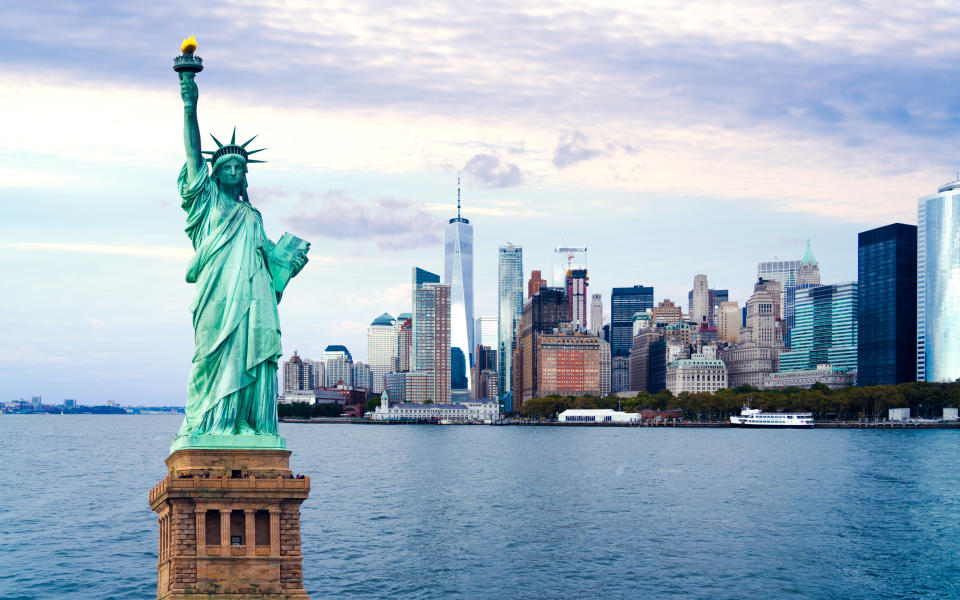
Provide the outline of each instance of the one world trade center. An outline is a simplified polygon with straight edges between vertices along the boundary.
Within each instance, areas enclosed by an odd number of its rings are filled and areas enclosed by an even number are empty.
[[[460,187],[458,180],[457,217],[450,219],[444,233],[444,283],[451,286],[451,388],[455,390],[465,390],[470,388],[470,374],[473,363],[474,339],[473,256],[473,228],[468,219],[461,217]]]

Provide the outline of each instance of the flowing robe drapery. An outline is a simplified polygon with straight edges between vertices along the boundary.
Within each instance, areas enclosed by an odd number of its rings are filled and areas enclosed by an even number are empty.
[[[185,421],[178,435],[277,434],[276,395],[277,362],[281,354],[280,333],[276,294],[268,265],[268,257],[273,245],[265,236],[260,213],[248,203],[223,195],[204,165],[192,182],[188,180],[186,166],[182,169],[178,182],[187,221],[186,233],[191,239],[195,253],[187,268],[186,281],[197,285],[191,307],[196,347],[189,378]]]

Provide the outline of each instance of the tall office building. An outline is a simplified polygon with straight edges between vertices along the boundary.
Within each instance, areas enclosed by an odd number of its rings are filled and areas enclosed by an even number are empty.
[[[469,388],[470,368],[473,363],[472,354],[474,350],[473,227],[468,220],[461,215],[460,187],[458,177],[457,208],[457,217],[450,219],[444,233],[444,283],[451,287],[451,348],[455,349],[456,361],[461,360],[465,361],[462,377],[458,368],[453,386],[456,390]]]
[[[342,345],[328,345],[325,349],[322,356],[325,368],[324,381],[325,387],[336,387],[341,384],[350,387],[353,385],[353,362],[352,357],[348,349]]]
[[[960,377],[960,248],[960,179],[940,187],[937,194],[918,199],[917,270],[917,380],[935,382],[954,381]]]
[[[514,346],[523,308],[523,272],[522,247],[508,244],[498,248],[498,337],[497,348],[499,392],[502,396],[512,391]],[[507,395],[503,408],[507,413],[514,409],[509,401],[511,397]]]
[[[538,292],[541,287],[546,287],[548,283],[542,276],[541,270],[533,270],[527,284],[527,298],[534,296]]]
[[[680,323],[683,319],[682,311],[681,307],[675,304],[669,299],[663,299],[656,307],[652,309],[651,318],[652,324],[656,326],[662,326]]]
[[[369,365],[360,361],[358,361],[352,365],[352,369],[353,387],[357,389],[371,390],[373,385],[373,375]]]
[[[483,316],[475,318],[474,339],[475,345],[481,345],[486,346],[494,350],[497,348],[498,330],[498,321],[496,316]],[[474,364],[476,364],[476,355],[474,359]]]
[[[607,343],[594,336],[565,325],[557,333],[544,334],[539,338],[538,385],[536,396],[540,397],[555,394],[563,396],[602,395],[604,386],[602,381],[603,371],[603,352],[609,352]]]
[[[808,238],[805,252],[800,260],[779,260],[762,262],[758,264],[757,273],[758,278],[776,281],[781,285],[780,302],[781,312],[776,315],[784,321],[784,342],[788,347],[791,342],[791,331],[795,324],[795,297],[797,291],[821,284],[819,266],[811,250],[810,240]]]
[[[739,334],[742,324],[742,314],[737,302],[724,301],[719,306],[717,313],[718,336],[720,340],[731,343],[735,343],[739,342]]]
[[[691,291],[691,301],[689,309],[690,320],[698,325],[704,322],[709,323],[710,312],[709,290],[706,274],[699,274],[694,277],[693,288]]]
[[[625,287],[613,288],[611,296],[611,316],[610,339],[612,356],[628,356],[633,343],[633,314],[654,308],[653,300],[654,288],[638,285],[631,287]]]
[[[398,345],[396,321],[389,313],[384,313],[372,321],[367,331],[367,358],[372,380],[372,392],[376,394],[382,393],[384,386],[384,377],[387,373],[396,372],[398,364]]]
[[[415,290],[413,326],[413,343],[411,372],[408,378],[407,400],[411,402],[424,402],[428,400],[438,404],[449,403],[451,396],[451,299],[451,288],[447,285],[436,283],[423,283]],[[409,387],[415,383],[416,388],[413,393]]]
[[[727,289],[718,289],[708,288],[707,293],[707,322],[712,326],[716,326],[718,317],[719,307],[723,302],[729,301],[729,294]],[[688,294],[688,314],[693,322],[693,289]]]
[[[567,272],[566,279],[566,292],[569,305],[569,322],[572,323],[575,329],[586,331],[588,327],[587,306],[587,296],[588,278],[586,269],[575,269]]]
[[[283,392],[307,390],[314,389],[312,373],[312,369],[310,363],[301,359],[295,350],[292,356],[284,365],[283,372],[284,379]]]
[[[796,293],[796,323],[793,333],[793,348],[781,354],[779,368],[781,372],[815,369],[820,365],[829,364],[836,368],[855,370],[857,366],[857,313],[858,290],[856,281],[837,284],[823,285],[801,290]]]
[[[916,302],[917,273],[917,226],[896,223],[859,233],[858,240],[858,352],[857,381],[859,385],[893,385],[916,380],[917,375],[916,362],[917,309]]]
[[[781,286],[778,282],[759,278],[755,286],[753,294],[747,302],[745,324],[740,333],[739,345],[724,349],[721,353],[721,359],[727,366],[729,388],[734,388],[746,384],[759,389],[768,374],[779,371],[780,365],[779,357],[783,347],[783,331],[780,318]]]
[[[586,247],[555,247],[552,256],[552,287],[565,288],[567,272],[576,269],[587,269]]]
[[[496,371],[497,367],[496,350],[489,346],[478,344],[475,349],[475,363],[473,369],[473,380],[476,384],[471,390],[471,398],[475,399],[492,398],[492,399],[497,397],[496,393],[490,394],[496,391]]]
[[[397,372],[407,372],[411,370],[412,358],[412,343],[413,339],[412,330],[412,313],[401,313],[396,321],[397,329],[396,333],[397,337]]]
[[[602,294],[597,293],[591,295],[590,322],[590,331],[595,335],[600,336],[603,324],[603,313]]]
[[[514,352],[513,410],[520,410],[524,402],[537,396],[539,369],[539,341],[541,336],[552,332],[567,320],[568,308],[563,288],[541,288],[539,292],[524,303],[521,320],[517,337],[518,342]]]

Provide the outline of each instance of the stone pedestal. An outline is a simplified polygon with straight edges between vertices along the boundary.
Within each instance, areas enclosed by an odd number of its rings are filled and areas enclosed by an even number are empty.
[[[308,600],[302,581],[302,559],[300,539],[300,505],[309,495],[310,478],[292,479],[287,450],[187,449],[174,451],[167,459],[168,475],[150,491],[150,508],[159,514],[160,536],[157,596],[159,600],[208,600],[212,598],[236,600],[271,599]]]

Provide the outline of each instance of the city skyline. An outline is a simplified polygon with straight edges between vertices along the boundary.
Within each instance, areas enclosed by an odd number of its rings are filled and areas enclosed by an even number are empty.
[[[497,312],[497,247],[510,242],[524,247],[524,275],[534,268],[550,273],[552,249],[570,242],[590,247],[590,290],[609,295],[611,288],[645,284],[680,306],[698,272],[742,304],[750,296],[756,262],[800,256],[810,236],[826,283],[857,279],[856,234],[894,222],[917,224],[916,200],[951,179],[957,165],[955,104],[950,92],[931,96],[924,89],[950,89],[957,50],[930,30],[960,23],[958,10],[851,7],[847,14],[831,13],[841,26],[827,26],[810,11],[734,6],[711,21],[708,6],[571,10],[561,5],[456,9],[440,5],[435,14],[396,19],[396,9],[360,7],[349,15],[322,7],[270,9],[253,6],[196,9],[192,32],[178,30],[182,7],[163,5],[143,14],[131,7],[86,2],[69,15],[39,2],[9,9],[0,28],[7,42],[0,49],[10,68],[0,78],[3,221],[0,263],[8,274],[0,362],[0,391],[12,398],[32,396],[164,405],[184,398],[192,335],[187,310],[193,290],[182,279],[192,251],[184,235],[175,182],[183,146],[169,125],[178,123],[178,86],[169,65],[180,38],[195,33],[206,63],[201,132],[240,129],[261,133],[269,162],[249,169],[251,202],[264,209],[264,229],[275,239],[284,228],[312,242],[311,262],[280,305],[283,354],[319,357],[327,344],[344,344],[364,360],[366,328],[378,314],[409,311],[409,266],[442,272],[442,225],[455,208],[454,179],[461,169],[474,237],[475,317]],[[301,79],[289,79],[286,68],[238,59],[259,53],[291,56]],[[234,29],[235,21],[262,24],[227,38],[215,32]],[[472,35],[485,27],[505,33],[494,42]],[[111,69],[100,69],[102,56],[112,56]],[[643,248],[628,245],[643,230]]]

